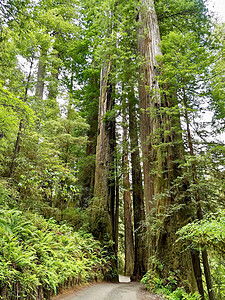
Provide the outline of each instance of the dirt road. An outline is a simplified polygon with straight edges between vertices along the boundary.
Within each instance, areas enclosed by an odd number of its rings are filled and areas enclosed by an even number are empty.
[[[60,300],[160,300],[164,299],[159,296],[148,293],[140,283],[134,282],[124,282],[126,279],[124,278],[123,282],[118,283],[114,284],[115,283],[104,283],[100,284],[92,285],[81,290],[73,294],[63,297],[57,298]]]

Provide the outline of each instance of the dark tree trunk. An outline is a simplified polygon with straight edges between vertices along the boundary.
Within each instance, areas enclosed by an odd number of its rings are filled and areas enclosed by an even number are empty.
[[[146,236],[144,198],[142,182],[142,177],[140,159],[139,147],[138,138],[137,117],[135,103],[136,101],[133,87],[131,87],[131,91],[128,96],[129,104],[129,131],[130,141],[131,155],[132,177],[132,185],[133,203],[134,225],[135,250],[134,269],[132,280],[140,280],[147,270],[147,265]]]
[[[111,202],[109,185],[110,171],[110,166],[112,163],[110,149],[110,132],[109,123],[104,120],[105,115],[111,108],[110,102],[112,102],[112,94],[109,85],[109,75],[111,68],[111,64],[109,61],[108,65],[104,66],[101,71],[100,90],[99,112],[98,123],[98,133],[96,151],[95,185],[94,188],[94,199],[92,204],[90,208],[92,212],[92,229],[94,234],[99,240],[103,242],[105,238],[113,240],[113,228],[112,230],[113,221],[111,207],[112,207]]]
[[[114,210],[115,202],[115,157],[115,117],[108,118],[106,114],[112,110],[114,103],[112,92],[112,84],[110,81],[111,61],[102,68],[100,84],[99,118],[98,119],[98,132],[96,152],[96,158],[95,181],[93,202],[89,207],[91,222],[91,229],[95,237],[99,239],[103,244],[107,244],[109,249],[115,256],[115,208]],[[114,272],[117,264],[114,261],[113,264]],[[116,274],[111,274],[114,279],[118,278]],[[113,243],[114,241],[114,246],[109,246]]]
[[[204,290],[202,278],[202,273],[200,261],[199,252],[200,251],[192,250],[192,262],[195,275],[195,276],[197,283],[199,294],[201,295],[201,299],[203,300],[205,299],[204,294]]]
[[[25,121],[23,120],[21,120],[19,124],[19,130],[18,128],[17,138],[15,144],[13,155],[13,156],[9,171],[9,178],[11,178],[13,176],[14,170],[16,166],[16,159],[19,153],[20,149],[21,139],[23,130],[25,125]]]
[[[115,215],[115,221],[114,223],[115,227],[114,231],[115,237],[115,248],[116,260],[118,257],[118,249],[119,233],[119,210],[120,206],[119,191],[119,177],[117,174],[116,179],[116,198]],[[118,171],[118,166],[116,169],[117,173]]]
[[[133,233],[132,210],[132,206],[130,189],[129,170],[128,146],[128,135],[127,130],[128,124],[126,118],[126,103],[123,103],[124,107],[123,116],[123,120],[122,124],[123,128],[123,135],[122,139],[123,147],[122,166],[123,180],[123,189],[124,211],[124,217],[125,239],[125,268],[124,272],[126,276],[130,276],[133,274],[134,264],[134,252]]]
[[[89,204],[94,195],[95,170],[95,162],[93,159],[96,153],[97,138],[98,124],[98,110],[96,101],[99,97],[99,78],[97,78],[98,74],[94,74],[90,79],[89,83],[90,87],[89,86],[90,92],[90,96],[85,98],[85,110],[88,109],[87,122],[90,126],[87,133],[88,141],[87,139],[86,156],[87,162],[82,169],[81,176],[82,193],[81,198],[80,206],[85,209]]]
[[[10,179],[13,175],[16,165],[16,160],[19,153],[20,149],[21,140],[23,131],[25,127],[25,121],[23,118],[21,121],[20,119],[19,127],[13,153],[13,157],[10,165],[9,172],[9,177]],[[28,93],[31,77],[33,66],[34,60],[34,56],[32,56],[30,66],[29,73],[27,79],[24,96],[23,102],[27,102],[27,99]]]

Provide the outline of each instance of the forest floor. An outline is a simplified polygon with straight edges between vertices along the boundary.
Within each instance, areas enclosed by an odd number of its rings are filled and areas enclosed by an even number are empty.
[[[55,297],[54,300],[163,300],[162,296],[158,295],[154,295],[147,292],[143,285],[138,282],[129,282],[128,277],[120,276],[120,283],[99,283],[90,285],[74,291],[71,290],[62,295]]]

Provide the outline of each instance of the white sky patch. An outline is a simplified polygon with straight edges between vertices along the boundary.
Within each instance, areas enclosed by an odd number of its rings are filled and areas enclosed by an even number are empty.
[[[215,15],[218,19],[217,21],[220,23],[224,23],[225,21],[225,0],[208,0],[207,2],[207,6],[210,12],[211,12],[215,13]]]

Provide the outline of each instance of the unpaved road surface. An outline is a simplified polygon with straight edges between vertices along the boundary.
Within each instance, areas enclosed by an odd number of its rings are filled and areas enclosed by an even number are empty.
[[[87,287],[73,294],[63,297],[63,296],[57,299],[61,300],[163,300],[162,296],[156,295],[152,295],[146,291],[140,283],[136,282],[121,282],[116,284],[112,283],[95,284]]]

